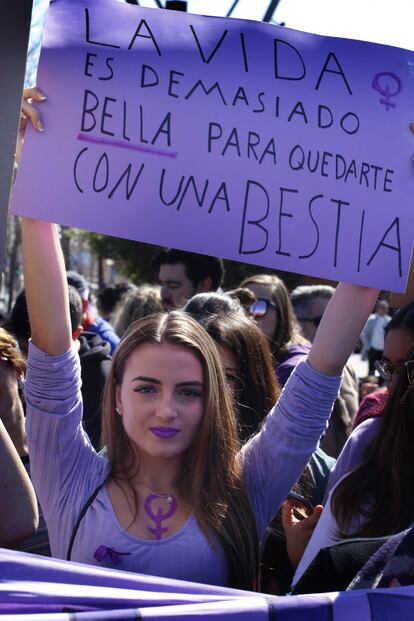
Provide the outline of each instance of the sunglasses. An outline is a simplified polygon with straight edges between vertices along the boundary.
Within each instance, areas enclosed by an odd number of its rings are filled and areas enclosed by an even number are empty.
[[[390,382],[394,373],[400,376],[406,371],[408,384],[411,385],[414,380],[414,360],[410,360],[406,362],[394,365],[387,360],[382,359],[375,362],[374,367],[382,379],[386,382]]]
[[[308,322],[312,323],[315,327],[319,327],[320,323],[322,319],[322,316],[323,315],[312,318],[301,318],[303,317],[298,318],[298,321],[303,322]]]
[[[269,307],[276,309],[276,304],[270,300],[262,298],[258,298],[255,302],[250,305],[249,310],[251,314],[255,317],[261,317],[265,316],[269,309]]]

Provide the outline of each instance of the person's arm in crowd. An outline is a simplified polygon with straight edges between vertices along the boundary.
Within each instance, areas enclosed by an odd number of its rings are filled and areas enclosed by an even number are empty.
[[[0,546],[10,547],[30,536],[35,532],[38,525],[38,516],[36,496],[30,480],[8,434],[0,420],[0,496],[2,511],[0,522]]]
[[[27,218],[22,218],[23,261],[24,265],[25,286],[31,329],[31,337],[34,343],[44,352],[53,355],[59,355],[70,349],[72,340],[65,266],[56,225]],[[23,120],[19,137],[17,152],[20,154],[25,122],[30,121],[34,128],[39,131],[43,130],[38,111],[31,101],[42,102],[45,98],[39,90],[34,88],[24,90],[22,109]],[[41,196],[36,198],[41,201]]]

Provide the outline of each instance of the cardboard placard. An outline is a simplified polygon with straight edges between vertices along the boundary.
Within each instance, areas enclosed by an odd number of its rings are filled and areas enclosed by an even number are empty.
[[[414,225],[411,122],[414,52],[375,44],[308,34],[262,23],[147,9],[109,0],[55,0],[50,7],[39,71],[39,85],[49,98],[42,107],[46,132],[42,135],[29,134],[14,199],[13,212],[104,233],[309,275],[404,291],[412,249]]]

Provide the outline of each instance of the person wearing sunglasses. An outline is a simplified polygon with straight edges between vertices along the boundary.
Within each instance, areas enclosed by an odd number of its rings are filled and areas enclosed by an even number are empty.
[[[384,330],[385,334],[383,357],[375,363],[375,369],[386,384],[389,393],[393,392],[398,382],[398,378],[404,371],[407,358],[410,348],[414,341],[414,301],[398,310],[393,317]]]
[[[334,288],[324,285],[302,286],[295,289],[290,296],[285,284],[276,275],[257,275],[244,280],[241,285],[252,291],[256,297],[256,302],[251,305],[250,311],[265,335],[269,338],[275,363],[275,368],[280,384],[284,385],[295,367],[301,359],[309,350],[309,343],[313,342],[319,324],[326,307],[334,292]],[[339,396],[336,400],[329,424],[320,444],[322,451],[333,458],[337,458],[352,430],[352,423],[358,408],[358,391],[355,371],[349,362],[345,367]],[[297,320],[302,316],[305,320]]]
[[[329,285],[307,285],[296,287],[291,293],[290,297],[296,317],[304,335],[310,342],[313,342],[317,330],[327,305],[334,292],[334,288]]]
[[[289,293],[283,281],[275,275],[265,274],[259,274],[245,279],[240,286],[249,290],[255,295],[256,301],[250,305],[250,311],[262,331],[269,340],[273,356],[277,376],[282,386],[286,383],[291,373],[303,356],[308,354],[311,345],[304,337],[296,320],[289,297]]]
[[[361,423],[370,418],[380,416],[383,412],[388,396],[393,393],[398,382],[399,376],[404,369],[404,365],[411,347],[414,342],[414,302],[411,302],[397,311],[387,325],[385,329],[384,349],[382,358],[376,362],[375,369],[385,383],[385,388],[380,389],[365,397],[361,403],[353,424],[353,429],[356,429]]]
[[[390,363],[387,359],[383,358],[374,363],[374,368],[378,373],[385,383],[389,384],[393,379],[394,375],[401,375],[406,372],[409,374],[410,373],[409,369],[412,361],[402,362],[395,364]],[[410,378],[410,375],[407,376]]]

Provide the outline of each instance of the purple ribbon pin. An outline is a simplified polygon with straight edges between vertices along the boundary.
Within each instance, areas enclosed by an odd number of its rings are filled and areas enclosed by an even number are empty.
[[[109,559],[114,563],[112,564],[118,565],[122,562],[120,556],[130,555],[132,553],[126,552],[119,552],[112,548],[106,546],[102,544],[95,550],[94,555],[95,560],[101,563],[103,561]]]

